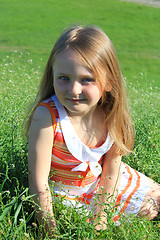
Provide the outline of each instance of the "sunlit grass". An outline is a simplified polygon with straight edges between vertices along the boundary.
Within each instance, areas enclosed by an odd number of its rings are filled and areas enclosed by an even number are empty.
[[[1,91],[1,116],[0,125],[1,137],[0,141],[1,149],[0,154],[1,168],[0,179],[1,183],[0,190],[0,239],[42,239],[42,234],[41,229],[37,224],[34,215],[31,198],[28,192],[27,171],[27,142],[22,133],[23,122],[28,108],[34,99],[42,72],[41,67],[34,63],[29,53],[13,52],[11,55],[6,57],[0,64],[1,69],[0,76],[2,80],[0,85]],[[135,126],[136,131],[135,154],[122,159],[131,166],[144,173],[158,182],[160,182],[160,177],[159,170],[160,168],[159,155],[160,137],[159,139],[160,120],[160,115],[159,111],[160,107],[160,97],[159,90],[150,82],[146,90],[142,89],[139,83],[142,78],[146,78],[145,73],[140,72],[137,76],[134,76],[135,82],[128,84],[129,95],[131,96],[130,105]],[[108,226],[106,231],[96,232],[93,224],[86,222],[88,217],[84,211],[80,215],[74,208],[68,208],[62,204],[62,198],[55,202],[53,208],[57,224],[57,229],[54,239],[142,239],[158,239],[160,232],[160,220],[158,216],[154,221],[149,221],[131,216],[129,222],[127,217],[122,218],[121,224],[118,226],[113,223],[112,219],[113,215],[112,211],[107,212],[107,218]],[[39,63],[44,62],[40,58]],[[105,210],[108,211],[108,206]]]
[[[41,57],[46,60],[57,38],[65,27],[71,24],[94,24],[99,26],[106,32],[113,42],[117,53],[124,76],[127,76],[130,83],[134,81],[133,75],[138,75],[139,71],[148,75],[147,81],[155,80],[152,85],[160,87],[159,77],[160,73],[160,46],[159,42],[160,36],[160,9],[146,6],[129,2],[125,2],[118,0],[90,0],[85,1],[71,0],[52,1],[48,0],[30,0],[26,1],[22,0],[16,0],[12,1],[8,0],[0,0],[0,6],[1,10],[0,19],[1,26],[0,31],[0,61],[13,50],[16,50],[26,52],[28,51],[32,53],[33,60],[38,62]],[[142,79],[142,84],[146,84],[145,83]]]

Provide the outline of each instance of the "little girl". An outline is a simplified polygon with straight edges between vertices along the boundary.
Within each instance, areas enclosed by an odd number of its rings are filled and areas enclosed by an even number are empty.
[[[115,222],[120,218],[121,214],[133,213],[153,219],[158,213],[160,202],[160,186],[142,174],[136,171],[121,161],[122,156],[131,152],[134,144],[132,125],[130,116],[128,112],[123,79],[113,45],[110,40],[102,30],[97,27],[89,26],[84,28],[81,26],[77,26],[64,31],[55,44],[49,58],[35,103],[36,107],[30,117],[28,126],[30,127],[29,138],[28,162],[29,172],[29,186],[31,194],[35,194],[34,199],[36,205],[40,205],[41,210],[37,212],[37,217],[40,223],[45,223],[45,231],[53,230],[56,226],[52,209],[52,200],[50,190],[51,188],[54,193],[65,197],[64,203],[69,205],[72,204],[78,208],[83,205],[88,205],[90,209],[95,206],[95,195],[102,192],[102,187],[107,196],[115,196],[115,206],[117,210],[113,220]],[[101,212],[101,227],[105,230],[106,219],[104,219],[103,210],[97,205],[96,213]],[[101,201],[107,201],[104,199],[101,197]],[[95,227],[99,229],[100,225]]]

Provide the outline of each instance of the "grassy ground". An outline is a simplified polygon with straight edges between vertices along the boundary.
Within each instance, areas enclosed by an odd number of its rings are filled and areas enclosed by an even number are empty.
[[[159,149],[160,143],[159,133],[160,125],[160,117],[159,70],[159,12],[156,8],[141,6],[130,3],[124,3],[117,0],[111,1],[87,1],[61,1],[61,5],[58,1],[36,1],[0,0],[1,9],[0,20],[1,24],[0,35],[1,46],[0,47],[1,56],[0,61],[0,76],[1,80],[0,85],[1,93],[0,97],[1,107],[0,129],[2,138],[0,140],[1,151],[0,152],[1,171],[0,176],[0,239],[42,239],[41,231],[34,219],[32,204],[27,187],[27,141],[23,138],[22,131],[23,121],[26,114],[27,108],[34,98],[45,63],[47,57],[55,39],[61,31],[63,27],[74,22],[79,23],[93,23],[98,25],[106,31],[113,41],[117,50],[124,75],[127,78],[129,93],[131,99],[130,106],[136,129],[135,154],[123,159],[136,169],[144,173],[158,182],[160,182],[160,163],[159,159],[160,155]],[[128,222],[128,218],[123,218],[121,226],[115,226],[112,221],[112,211],[108,213],[108,227],[106,232],[95,232],[93,225],[86,222],[87,216],[83,213],[81,218],[74,209],[65,209],[60,198],[59,202],[55,204],[54,211],[57,221],[58,228],[54,239],[138,239],[159,239],[160,233],[160,221],[159,216],[151,222],[133,217]],[[18,50],[18,52],[10,52],[13,50]]]
[[[18,52],[14,52],[10,56],[5,58],[0,65],[2,70],[0,76],[3,81],[0,86],[2,93],[1,122],[0,122],[2,138],[0,140],[1,152],[0,150],[1,168],[0,179],[1,183],[0,190],[0,239],[42,239],[41,231],[35,220],[31,199],[28,193],[27,172],[27,146],[22,134],[23,120],[25,116],[27,107],[35,95],[37,86],[41,73],[41,68],[34,63],[29,54]],[[159,171],[160,167],[159,156],[159,152],[160,140],[159,136],[160,122],[160,115],[159,110],[160,104],[160,96],[151,84],[147,92],[142,89],[138,86],[138,81],[145,77],[144,75],[137,76],[137,89],[131,83],[128,85],[129,91],[133,93],[135,99],[131,101],[132,115],[135,121],[135,126],[137,134],[135,145],[135,154],[122,159],[136,169],[144,173],[156,181],[160,183],[160,176]],[[158,239],[160,232],[160,227],[159,216],[154,221],[150,222],[143,219],[139,219],[132,216],[128,222],[128,217],[123,219],[120,226],[114,225],[112,221],[113,211],[108,212],[108,231],[95,232],[94,225],[86,223],[88,217],[85,213],[81,213],[81,219],[79,215],[73,208],[67,209],[62,203],[62,199],[54,203],[54,212],[57,222],[57,231],[54,239],[138,239]]]
[[[11,1],[7,0],[0,0],[0,6],[1,10],[0,19],[1,26],[0,31],[0,60],[12,51],[10,50],[28,51],[32,54],[32,58],[37,61],[41,58],[47,58],[55,40],[59,35],[64,27],[74,23],[91,24],[95,24],[103,28],[112,40],[116,48],[124,76],[126,76],[129,81],[134,81],[133,76],[134,76],[141,72],[145,73],[148,77],[148,81],[153,80],[155,81],[154,85],[159,87],[160,63],[160,46],[159,42],[160,36],[160,9],[145,6],[128,2],[124,2],[117,0],[95,0],[94,5],[92,0],[87,1],[71,0],[52,1],[48,0],[30,0],[26,1],[15,0]],[[143,87],[144,82],[142,82]]]

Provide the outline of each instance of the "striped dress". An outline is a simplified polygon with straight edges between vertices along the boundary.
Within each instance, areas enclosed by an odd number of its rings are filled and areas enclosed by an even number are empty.
[[[89,209],[93,209],[95,205],[94,197],[98,188],[98,184],[100,179],[100,175],[102,171],[103,156],[112,146],[113,142],[108,133],[108,135],[105,142],[98,148],[90,148],[83,143],[78,137],[72,126],[66,111],[62,104],[58,100],[55,95],[49,99],[39,104],[48,108],[52,116],[54,136],[51,160],[51,167],[49,179],[50,185],[56,195],[61,195],[65,197],[64,203],[68,205],[73,205],[78,208],[83,205]],[[149,189],[149,182],[146,176],[133,169],[126,164],[122,162],[120,170],[120,185],[118,190],[118,194],[115,205],[117,206],[118,212],[114,217],[114,221],[117,221],[122,213],[130,213],[137,214],[140,208],[144,198]]]

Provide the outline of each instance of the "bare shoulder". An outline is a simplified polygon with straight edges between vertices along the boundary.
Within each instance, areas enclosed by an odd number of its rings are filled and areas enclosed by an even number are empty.
[[[110,149],[110,150],[105,154],[109,156],[109,158],[121,157],[120,158],[122,157],[118,148],[115,143],[113,143]]]
[[[50,124],[48,123],[52,124],[52,119],[50,111],[44,106],[38,106],[35,110],[33,114],[32,122],[34,122],[38,123],[38,122],[45,125],[46,124]]]
[[[52,138],[53,136],[53,130],[52,117],[50,111],[44,106],[38,106],[35,110],[33,114],[33,117],[31,122],[30,129],[29,137],[35,140],[36,138],[40,136],[44,138]]]

